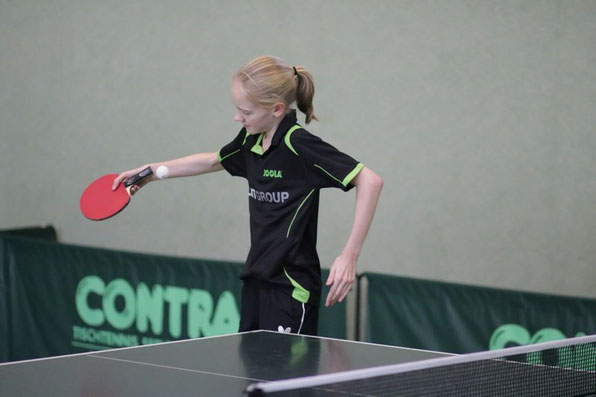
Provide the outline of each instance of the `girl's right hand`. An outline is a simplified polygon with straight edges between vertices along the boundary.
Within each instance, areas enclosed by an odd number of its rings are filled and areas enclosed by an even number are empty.
[[[115,178],[112,186],[112,190],[114,190],[126,179],[138,173],[149,166],[144,164],[144,166],[134,169],[122,172]],[[132,185],[130,189],[131,195],[133,195],[145,185],[156,178],[154,175],[144,180],[138,184]]]

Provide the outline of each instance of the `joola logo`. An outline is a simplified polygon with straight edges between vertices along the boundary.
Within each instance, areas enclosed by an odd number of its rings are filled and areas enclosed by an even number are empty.
[[[282,178],[282,171],[280,170],[271,170],[265,169],[263,175],[264,177],[277,178]]]

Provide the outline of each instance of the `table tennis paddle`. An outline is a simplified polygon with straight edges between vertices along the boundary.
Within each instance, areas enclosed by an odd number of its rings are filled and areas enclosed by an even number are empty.
[[[85,217],[91,220],[98,221],[107,219],[117,214],[127,206],[130,200],[131,196],[130,190],[132,186],[140,183],[154,174],[152,168],[148,167],[138,173],[126,179],[114,190],[112,190],[113,181],[119,174],[108,174],[101,177],[90,184],[84,191],[80,199],[80,208]]]

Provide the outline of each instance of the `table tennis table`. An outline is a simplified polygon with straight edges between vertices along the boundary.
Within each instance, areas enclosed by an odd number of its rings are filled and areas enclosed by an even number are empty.
[[[251,396],[346,396],[491,395],[596,396],[596,336],[540,344],[542,351],[533,346],[522,346],[496,351],[459,355],[320,337],[306,336],[268,331],[255,331],[242,333],[118,349],[0,364],[0,394],[8,396]]]
[[[308,376],[446,356],[441,353],[320,337],[304,336],[267,331],[250,332],[127,348],[86,353],[10,363],[0,364],[0,394],[10,396],[201,396],[242,396],[245,390],[251,383]]]

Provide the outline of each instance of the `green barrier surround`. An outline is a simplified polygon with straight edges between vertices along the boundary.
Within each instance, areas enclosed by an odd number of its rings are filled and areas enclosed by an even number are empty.
[[[592,334],[596,334],[596,300],[489,288],[423,280],[371,273],[363,273],[360,278],[360,320],[359,339],[370,342],[457,353],[491,350]]]
[[[0,236],[0,361],[10,361],[206,336],[237,332],[239,319],[240,263],[150,255],[77,246],[10,236]],[[319,335],[344,339],[348,337],[370,342],[461,353],[520,345],[596,333],[596,300],[501,290],[369,273],[359,275],[357,305],[342,303],[329,308],[320,307]],[[323,281],[328,276],[328,270],[323,270]]]

